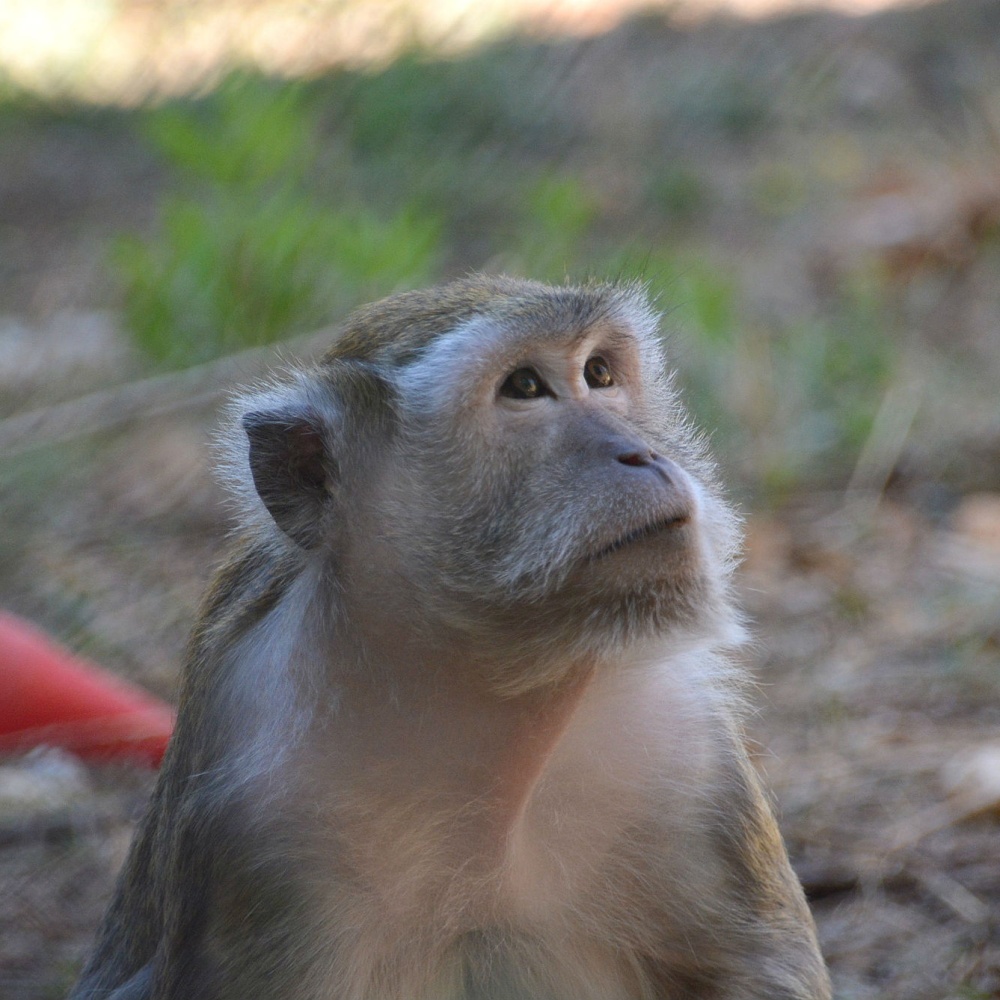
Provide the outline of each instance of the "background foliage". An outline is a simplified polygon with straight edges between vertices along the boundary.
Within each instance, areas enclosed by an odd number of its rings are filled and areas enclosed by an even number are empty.
[[[997,0],[939,0],[859,18],[818,10],[759,20],[690,16],[695,0],[637,14],[634,2],[551,4],[541,25],[536,3],[477,1],[465,22],[445,23],[442,4],[266,0],[13,0],[0,6],[0,605],[34,620],[77,651],[171,699],[190,623],[229,529],[224,499],[210,472],[210,440],[224,392],[318,346],[311,336],[364,300],[480,269],[557,281],[595,277],[645,280],[662,311],[667,355],[747,517],[746,559],[739,582],[757,637],[746,655],[762,710],[747,723],[777,801],[793,861],[808,890],[841,1000],[983,1000],[1000,995],[1000,875],[996,864],[1000,699],[1000,22]],[[0,760],[0,997],[37,1000],[64,995],[86,951],[150,779],[132,768],[87,768],[45,759]],[[67,780],[54,800],[25,805],[10,789],[51,787],[52,767]]]

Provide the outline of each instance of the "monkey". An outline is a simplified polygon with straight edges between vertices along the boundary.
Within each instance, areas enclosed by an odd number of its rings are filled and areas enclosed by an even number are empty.
[[[211,585],[194,626],[183,672],[176,730],[74,1000],[828,1000],[831,990],[812,919],[745,740],[746,684],[735,654],[745,630],[733,583],[741,530],[704,441],[684,410],[660,337],[660,319],[641,284],[598,282],[552,287],[506,276],[474,275],[427,290],[402,292],[353,313],[325,355],[238,395],[232,405],[221,461],[238,509],[231,553]]]

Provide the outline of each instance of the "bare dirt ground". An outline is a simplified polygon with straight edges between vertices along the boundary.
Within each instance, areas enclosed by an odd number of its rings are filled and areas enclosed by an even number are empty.
[[[774,792],[794,863],[810,896],[839,998],[960,999],[1000,997],[1000,421],[988,391],[1000,358],[1000,266],[983,232],[1000,217],[1000,75],[1000,20],[991,4],[968,2],[870,23],[822,15],[743,30],[718,25],[671,42],[672,59],[711,60],[731,38],[787,83],[797,44],[830,52],[822,73],[845,70],[861,123],[855,130],[833,124],[813,165],[838,177],[807,211],[750,224],[731,206],[752,165],[688,136],[685,153],[709,158],[724,205],[704,222],[704,239],[736,248],[750,297],[779,310],[821,293],[824,276],[846,253],[873,253],[899,277],[899,322],[920,327],[920,345],[955,365],[953,382],[934,383],[939,419],[890,455],[889,489],[880,494],[806,483],[778,505],[748,512],[747,556],[740,579],[756,639],[746,654],[760,704],[749,731]],[[225,504],[211,476],[207,440],[217,412],[211,399],[176,412],[0,457],[0,604],[39,622],[68,645],[169,699],[195,605],[225,542]],[[164,177],[144,146],[128,131],[67,115],[40,120],[0,138],[0,416],[7,417],[135,377],[141,368],[115,326],[116,293],[105,268],[107,238],[124,227],[147,227]],[[142,770],[14,760],[0,763],[12,773],[58,772],[65,779],[51,803],[28,805],[0,795],[0,998],[40,1000],[64,995],[86,952],[152,777]],[[665,66],[639,21],[582,47],[567,100],[585,107],[592,139],[612,130],[622,64],[635,78]],[[946,88],[955,62],[986,71],[973,86],[983,105],[959,122]],[[818,142],[814,122],[796,122],[771,140],[791,161]],[[905,137],[870,127],[883,101],[900,102]],[[925,84],[949,125],[914,115],[914,96]],[[586,167],[597,177],[610,168],[598,155]]]

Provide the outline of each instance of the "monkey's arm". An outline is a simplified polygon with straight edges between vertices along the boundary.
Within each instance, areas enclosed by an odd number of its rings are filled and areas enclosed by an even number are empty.
[[[144,1000],[152,995],[151,964],[159,943],[161,922],[160,869],[162,862],[156,851],[156,829],[166,789],[163,771],[136,834],[126,862],[118,878],[110,906],[98,931],[96,948],[68,1000]]]
[[[679,973],[676,962],[651,961],[652,977],[666,997],[683,996],[692,1000],[831,1000],[829,976],[816,948],[814,923],[800,884],[789,863],[775,818],[753,766],[742,752],[734,750],[737,736],[733,734],[734,752],[726,755],[716,792],[719,801],[711,809],[708,830],[715,856],[721,865],[720,894],[712,902],[712,918],[701,925],[712,928],[712,934],[692,940],[693,962]]]

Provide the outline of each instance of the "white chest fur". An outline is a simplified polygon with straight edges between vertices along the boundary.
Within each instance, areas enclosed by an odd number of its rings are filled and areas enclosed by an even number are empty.
[[[652,664],[641,664],[593,679],[520,808],[501,828],[491,822],[488,795],[457,812],[445,797],[435,819],[412,826],[410,807],[375,809],[356,830],[357,856],[366,875],[356,914],[379,914],[378,922],[351,921],[350,891],[336,899],[336,924],[354,928],[328,978],[326,994],[344,1000],[640,1000],[652,993],[638,960],[651,926],[663,933],[664,897],[674,899],[678,913],[694,903],[679,897],[676,886],[705,880],[685,877],[685,868],[706,864],[693,840],[692,794],[712,766],[714,751],[704,736],[712,702],[706,696],[706,659],[690,655]],[[651,863],[648,841],[658,844]]]
[[[677,660],[597,678],[580,705],[526,806],[523,819],[511,832],[508,877],[512,906],[529,920],[569,914],[588,893],[612,893],[614,887],[602,884],[601,873],[626,862],[618,853],[636,816],[649,817],[651,799],[665,839],[680,834],[685,804],[711,764],[711,748],[705,738],[704,715],[710,710],[691,674],[697,663]]]

